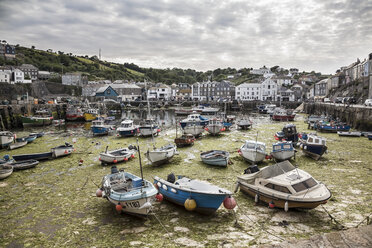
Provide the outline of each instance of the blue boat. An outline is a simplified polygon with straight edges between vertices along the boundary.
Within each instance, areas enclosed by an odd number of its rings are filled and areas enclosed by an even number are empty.
[[[25,142],[30,143],[34,141],[37,137],[36,135],[31,135],[31,134],[28,136],[23,137],[19,138],[16,138],[16,142],[22,142],[27,141]]]
[[[344,123],[325,122],[324,122],[320,122],[316,124],[316,129],[320,131],[321,132],[331,132],[335,133],[338,131],[349,131],[351,127],[348,125]]]
[[[182,128],[186,127],[186,125],[191,123],[197,125],[199,125],[204,127],[209,124],[208,118],[206,118],[200,115],[201,114],[193,113],[195,114],[191,114],[185,119],[181,120],[181,122],[180,123]]]
[[[284,141],[284,142],[273,143],[273,151],[271,152],[271,156],[276,160],[281,161],[288,160],[296,155],[295,154],[296,151],[293,146],[292,142],[288,142]]]
[[[300,148],[302,149],[305,154],[311,157],[316,160],[319,160],[322,155],[327,151],[326,140],[325,138],[318,136],[315,134],[309,134],[305,137],[303,134],[302,137],[307,139],[305,140],[306,139],[301,140]]]
[[[111,126],[104,123],[104,120],[99,119],[97,120],[92,121],[92,124],[91,129],[93,133],[93,135],[107,135],[111,129]]]
[[[204,152],[200,154],[201,160],[206,164],[212,165],[216,166],[227,167],[227,166],[229,162],[229,152],[218,150],[212,150],[210,151]]]
[[[138,132],[140,130],[138,129],[139,127],[134,125],[133,122],[133,120],[124,120],[123,122],[122,120],[120,127],[117,128],[117,130],[118,136],[125,137],[135,136]]]
[[[178,176],[176,181],[176,178],[173,173],[168,176],[167,180],[164,180],[156,176],[154,178],[154,183],[157,187],[159,191],[164,197],[167,200],[174,203],[185,207],[187,210],[192,211],[194,210],[200,213],[205,214],[211,214],[215,212],[220,206],[222,202],[226,199],[231,197],[232,193],[227,190],[211,184],[207,182],[186,178],[188,177]]]

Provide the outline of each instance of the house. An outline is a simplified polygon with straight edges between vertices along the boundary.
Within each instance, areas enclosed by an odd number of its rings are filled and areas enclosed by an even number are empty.
[[[142,88],[133,83],[115,83],[109,85],[117,92],[118,96],[118,98],[122,101],[134,101],[137,99],[143,98],[142,97]]]
[[[0,72],[0,83],[10,83],[11,81],[11,72],[8,70],[3,70],[1,71]]]
[[[306,95],[307,99],[314,100],[315,94],[315,85],[313,85],[309,87],[307,92]]]
[[[16,83],[25,83],[24,76],[24,72],[19,69],[14,69],[12,72],[12,78],[15,84]]]
[[[5,58],[10,60],[15,59],[16,55],[15,46],[7,44],[5,46],[4,56]]]
[[[299,73],[299,69],[295,68],[291,68],[289,69],[289,73],[291,73],[293,75],[295,75]]]
[[[323,79],[315,84],[314,93],[314,97],[325,97],[328,93],[328,79]]]
[[[261,87],[262,87],[261,94],[261,99],[259,100],[266,101],[273,101],[278,98],[276,98],[278,91],[278,87],[276,82],[271,78],[267,78],[267,79],[263,81]]]
[[[82,86],[82,96],[85,97],[90,97],[95,96],[97,91],[102,87],[106,85],[104,84],[89,84]]]
[[[87,78],[87,77],[82,75],[81,73],[75,72],[73,73],[66,73],[63,75],[62,76],[62,84],[65,85],[82,86],[88,83]]]
[[[40,80],[48,80],[52,77],[51,76],[50,72],[46,71],[39,71],[38,78]]]
[[[150,87],[149,89],[148,87],[147,94],[147,99],[150,100],[156,100],[157,98],[157,88],[155,87]]]
[[[156,88],[157,95],[157,99],[160,100],[171,100],[172,96],[172,88],[167,85],[163,84],[159,84]]]
[[[292,86],[291,89],[293,91],[294,97],[294,101],[296,101],[300,102],[304,100],[306,96],[305,92],[306,86],[301,84],[296,84]]]
[[[250,72],[250,74],[263,75],[270,72],[270,69],[268,68],[265,67],[267,66],[264,66],[259,69],[252,69]]]
[[[277,98],[276,100],[279,101],[291,101],[291,102],[295,101],[295,98],[294,91],[291,90],[284,87],[280,87],[278,91]]]
[[[34,81],[38,79],[38,72],[39,72],[38,68],[33,65],[29,64],[23,64],[17,68],[24,72],[24,78],[27,79],[32,79],[30,80]]]
[[[276,82],[278,86],[289,86],[293,85],[293,82],[291,77],[285,76],[273,76],[272,79]]]
[[[95,94],[95,97],[101,99],[110,99],[117,100],[118,94],[111,86],[103,86],[98,89]]]
[[[229,81],[224,81],[220,82],[212,81],[214,82],[207,81],[209,82],[204,82],[200,83],[198,82],[192,85],[192,99],[195,100],[205,100],[209,101],[210,100],[212,101],[222,99],[234,99],[235,95],[235,86]]]
[[[261,83],[244,83],[235,87],[235,100],[247,101],[260,100],[261,98]]]

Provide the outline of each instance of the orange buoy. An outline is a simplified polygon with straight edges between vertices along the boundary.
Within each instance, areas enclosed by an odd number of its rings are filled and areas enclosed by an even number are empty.
[[[233,197],[229,196],[228,197],[227,196],[223,202],[224,207],[227,209],[233,209],[235,208],[237,204],[235,199]]]

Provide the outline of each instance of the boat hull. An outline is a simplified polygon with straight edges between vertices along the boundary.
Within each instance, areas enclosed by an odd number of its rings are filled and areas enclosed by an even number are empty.
[[[1,148],[3,148],[8,147],[14,140],[14,136],[12,135],[13,136],[8,135],[10,136],[6,135],[1,135],[0,138],[0,142]]]
[[[19,162],[14,162],[10,164],[13,167],[14,171],[21,170],[29,169],[32,168],[37,167],[35,166],[39,164],[39,161],[35,160],[27,160]]]
[[[327,146],[321,145],[313,145],[303,144],[302,147],[303,152],[307,155],[311,157],[316,160],[319,160],[322,155],[327,151]]]
[[[272,116],[272,120],[277,121],[293,121],[295,117],[295,115],[277,115],[273,114]]]
[[[10,168],[4,168],[0,169],[0,180],[3,179],[4,179],[10,176],[13,172],[13,167],[8,167]]]
[[[29,154],[15,155],[11,156],[17,161],[30,160],[39,160],[37,161],[51,159],[53,158],[53,153],[51,152],[47,152],[45,153],[41,153]]]
[[[121,155],[114,155],[110,153],[100,153],[99,158],[102,164],[107,164],[124,162],[130,160],[128,159],[133,158],[136,151],[137,150],[132,150],[126,149],[125,152],[125,154]]]
[[[23,125],[37,126],[41,126],[48,125],[52,124],[53,117],[34,117],[22,116],[21,119]]]
[[[279,151],[271,152],[271,156],[277,160],[281,161],[285,160],[289,160],[291,158],[295,156],[295,150],[289,151],[290,150],[286,151]]]
[[[93,135],[107,135],[109,132],[110,128],[106,127],[100,127],[92,126],[91,129],[93,133]]]
[[[173,148],[172,150],[166,151],[150,151],[150,150],[145,154],[148,160],[154,165],[160,165],[166,163],[168,163],[175,154],[175,150]]]
[[[222,131],[224,126],[222,125],[208,125],[206,128],[207,131],[212,135],[217,135]]]
[[[146,127],[140,127],[139,130],[139,134],[144,137],[148,137],[154,135],[158,135],[159,131],[160,132],[158,127],[152,127],[154,128]]]
[[[26,141],[21,141],[23,142],[18,142],[10,144],[8,148],[9,150],[13,150],[19,148],[20,148],[28,144],[28,142]]]
[[[250,151],[250,150],[247,151],[243,149],[240,150],[240,155],[246,160],[249,162],[254,163],[260,162],[264,160],[266,155],[267,154],[259,152],[254,151]]]
[[[84,113],[83,116],[84,116],[84,120],[88,122],[92,121],[97,119],[98,115],[96,114],[88,113]]]
[[[73,146],[70,145],[66,146],[65,145],[63,146],[56,147],[51,149],[52,155],[53,158],[57,158],[67,156],[71,154],[74,150]]]
[[[320,125],[316,128],[321,132],[329,132],[336,133],[338,131],[344,131],[348,132],[350,130],[350,126],[348,125],[337,125],[333,126],[327,125]]]
[[[188,126],[184,127],[183,132],[185,134],[190,134],[196,137],[200,136],[204,131],[205,130],[203,126],[200,126],[195,125],[191,126]]]
[[[138,129],[136,128],[132,129],[125,130],[117,129],[118,135],[121,137],[129,137],[137,135],[137,133]]]

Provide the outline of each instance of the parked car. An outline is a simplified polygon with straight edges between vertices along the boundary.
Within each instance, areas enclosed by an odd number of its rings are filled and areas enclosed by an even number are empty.
[[[337,97],[334,99],[334,103],[342,103],[343,98],[341,97]]]
[[[357,100],[356,102],[356,98],[352,97],[351,97],[348,99],[348,103],[352,104],[356,104]]]
[[[323,101],[325,103],[331,103],[331,100],[328,98],[324,98]]]
[[[366,99],[365,103],[363,104],[366,106],[372,106],[372,99]]]
[[[344,104],[348,103],[348,101],[350,97],[344,97],[342,100],[343,105]]]

